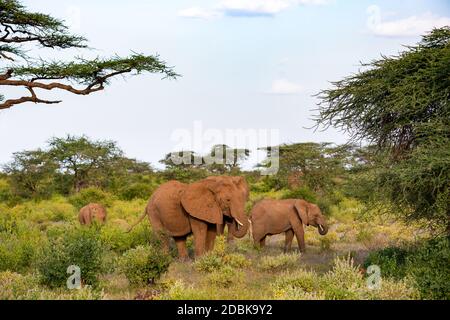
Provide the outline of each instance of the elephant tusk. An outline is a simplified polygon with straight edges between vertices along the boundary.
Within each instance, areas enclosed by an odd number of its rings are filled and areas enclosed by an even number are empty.
[[[237,219],[235,218],[236,221],[241,227],[244,226],[243,223],[242,223]]]
[[[319,224],[320,231],[323,232],[324,230],[323,226]]]

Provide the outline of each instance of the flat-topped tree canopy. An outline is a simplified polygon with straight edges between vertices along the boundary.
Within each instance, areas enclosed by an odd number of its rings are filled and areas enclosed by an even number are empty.
[[[27,89],[29,94],[18,98],[6,100],[5,93],[0,94],[0,110],[9,108],[15,105],[27,102],[53,104],[61,102],[61,100],[48,100],[40,99],[36,93],[36,89],[49,90],[60,89],[80,95],[86,95],[103,89],[113,77],[129,73],[138,74],[142,72],[159,73],[163,74],[163,78],[175,78],[179,76],[156,55],[146,55],[134,53],[127,57],[97,58],[88,60],[78,56],[72,61],[50,61],[30,57],[24,47],[26,45],[34,45],[40,48],[62,49],[77,48],[87,48],[86,39],[81,36],[71,34],[63,21],[41,13],[28,12],[24,6],[17,0],[0,0],[0,86],[8,86],[21,87]]]

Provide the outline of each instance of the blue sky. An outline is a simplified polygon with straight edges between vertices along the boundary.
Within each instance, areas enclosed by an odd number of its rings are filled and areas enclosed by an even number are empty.
[[[344,134],[332,129],[322,132],[310,130],[317,100],[313,95],[330,86],[328,81],[334,81],[358,71],[360,61],[368,61],[384,54],[394,54],[402,50],[402,45],[414,44],[420,39],[419,35],[432,27],[450,24],[450,3],[444,0],[365,1],[361,0],[201,0],[143,1],[101,1],[27,0],[22,2],[31,9],[67,19],[73,31],[87,37],[93,50],[86,52],[75,50],[39,53],[44,57],[67,59],[74,55],[95,56],[127,55],[131,50],[151,54],[157,53],[183,77],[176,80],[160,80],[159,75],[148,75],[116,80],[105,91],[85,97],[76,96],[61,92],[43,93],[42,97],[62,97],[63,103],[53,106],[24,104],[0,113],[0,164],[9,161],[13,152],[43,146],[50,137],[68,134],[85,135],[95,139],[111,139],[117,141],[128,156],[156,164],[164,155],[177,147],[172,135],[182,129],[193,130],[195,121],[200,121],[204,129],[214,129],[224,133],[226,129],[279,130],[279,142],[326,141],[341,143],[347,141]],[[15,91],[2,89],[6,95],[14,95]],[[198,148],[209,147],[207,141]]]

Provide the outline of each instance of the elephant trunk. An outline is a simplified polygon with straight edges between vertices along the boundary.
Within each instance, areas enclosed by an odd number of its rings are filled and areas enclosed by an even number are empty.
[[[237,238],[241,238],[245,236],[246,235],[249,228],[249,223],[248,219],[245,216],[241,219],[237,218],[234,218],[232,223],[231,223],[229,227],[229,231],[233,236]]]
[[[322,236],[327,234],[328,232],[328,226],[324,224],[319,224],[318,227],[319,234],[322,235]]]

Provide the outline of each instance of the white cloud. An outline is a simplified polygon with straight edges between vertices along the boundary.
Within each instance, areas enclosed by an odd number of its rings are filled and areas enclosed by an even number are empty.
[[[223,16],[244,17],[272,16],[291,7],[298,5],[318,5],[327,4],[333,0],[224,0],[212,9],[205,9],[198,7],[194,7],[179,11],[178,15],[183,17],[208,19],[210,18]]]
[[[216,17],[220,15],[220,13],[215,10],[209,10],[198,7],[192,7],[182,10],[181,9],[178,13],[178,17],[179,16],[187,18],[209,19]]]
[[[401,19],[388,21],[383,21],[382,18],[381,9],[375,5],[367,7],[367,12],[369,15],[367,22],[367,26],[372,33],[378,36],[385,36],[389,37],[402,36],[415,36],[422,35],[434,28],[434,27],[439,28],[450,24],[450,17],[440,17],[429,12],[420,15],[416,15]]]
[[[285,79],[277,79],[273,81],[271,88],[269,91],[270,94],[289,95],[297,94],[303,91],[304,88],[299,84],[292,82],[289,81]]]

